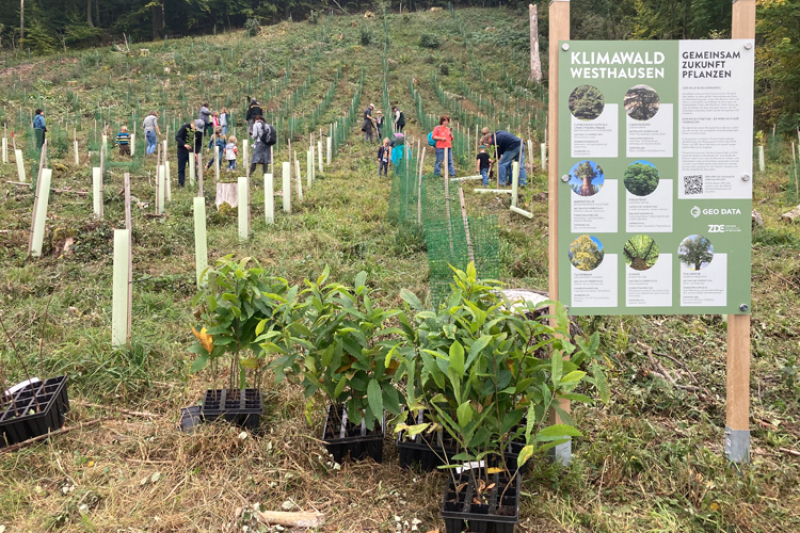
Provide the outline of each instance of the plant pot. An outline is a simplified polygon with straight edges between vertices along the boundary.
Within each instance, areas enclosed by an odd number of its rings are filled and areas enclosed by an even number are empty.
[[[48,380],[27,385],[9,397],[4,397],[0,404],[0,447],[17,443],[46,434],[62,427],[65,420],[65,414],[69,409],[69,403],[67,389],[67,376],[59,376]]]
[[[335,462],[342,464],[344,459],[348,457],[352,460],[361,460],[369,457],[378,463],[382,463],[383,451],[383,444],[386,424],[384,412],[380,427],[376,427],[371,430],[367,430],[365,421],[362,417],[360,425],[356,426],[349,421],[346,410],[343,406],[335,406],[328,405],[322,440],[324,441],[327,450],[334,458]]]
[[[441,430],[434,435],[426,434],[418,434],[406,439],[405,432],[400,431],[396,443],[399,453],[400,467],[409,469],[417,465],[423,471],[431,471],[449,462],[451,458],[459,453],[457,444]],[[505,457],[507,466],[512,472],[516,468],[518,455],[525,443],[511,442]],[[420,424],[429,421],[424,410],[420,410],[415,420],[409,416],[406,422],[408,424]],[[528,462],[519,469],[520,474],[527,472]],[[496,466],[497,456],[490,460],[490,466]],[[524,419],[521,425],[525,424]]]
[[[250,430],[255,430],[258,426],[263,409],[261,391],[257,389],[244,389],[238,390],[218,389],[206,391],[200,410],[200,415],[205,422],[212,422],[219,419],[229,422]]]
[[[492,533],[512,533],[519,517],[520,474],[515,475],[510,479],[497,474],[491,475],[487,484],[495,486],[481,496],[474,485],[469,470],[464,470],[460,475],[456,475],[455,482],[452,476],[448,476],[448,483],[442,502],[441,515],[445,522],[447,533],[461,533],[469,528],[469,532]],[[460,491],[456,491],[457,486],[461,487]]]

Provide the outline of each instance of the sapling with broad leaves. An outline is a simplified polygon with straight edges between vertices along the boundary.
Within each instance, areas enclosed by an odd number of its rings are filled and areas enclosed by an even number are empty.
[[[244,388],[246,384],[247,370],[252,371],[253,388],[260,388],[262,378],[267,366],[266,355],[274,350],[264,349],[265,336],[262,332],[267,329],[267,335],[278,335],[278,328],[272,327],[271,322],[280,323],[275,320],[275,313],[282,309],[282,302],[275,297],[292,300],[296,294],[297,288],[290,288],[286,280],[278,277],[267,277],[262,269],[254,259],[246,257],[237,262],[229,255],[218,260],[216,267],[208,271],[209,284],[195,296],[192,303],[194,307],[199,307],[200,330],[191,328],[198,341],[188,349],[198,355],[191,367],[191,372],[198,372],[210,365],[216,380],[219,363],[225,356],[229,357],[229,378],[228,389],[232,391]],[[253,268],[247,266],[254,262]]]
[[[411,435],[444,431],[456,444],[459,453],[444,460],[458,462],[443,467],[452,469],[466,461],[484,461],[482,469],[469,469],[475,488],[490,486],[492,474],[504,473],[510,479],[535,453],[542,452],[581,434],[575,427],[574,419],[559,405],[559,400],[590,402],[590,397],[575,391],[584,383],[596,386],[605,401],[609,392],[603,374],[595,360],[600,339],[595,333],[588,342],[570,340],[568,316],[563,306],[555,301],[538,305],[554,305],[556,314],[531,321],[524,312],[534,310],[532,304],[514,307],[502,294],[499,282],[477,280],[475,267],[471,262],[465,272],[455,269],[453,290],[446,304],[437,312],[425,310],[414,294],[404,290],[400,295],[409,306],[398,317],[403,338],[387,355],[385,366],[398,361],[397,380],[406,379],[405,398],[412,415],[424,409],[428,420],[414,424],[397,424],[396,430]],[[516,464],[506,463],[512,441],[519,449]],[[547,425],[551,409],[561,417],[561,424]]]
[[[386,310],[375,304],[366,285],[366,272],[361,272],[356,276],[354,288],[328,282],[329,272],[327,266],[317,281],[305,280],[305,324],[297,323],[290,329],[298,334],[293,340],[298,343],[298,350],[276,360],[274,365],[279,376],[285,375],[289,369],[300,378],[308,402],[306,412],[315,404],[315,396],[322,396],[331,406],[331,413],[338,417],[339,409],[344,409],[352,424],[361,425],[362,417],[369,431],[382,423],[384,410],[395,415],[401,414],[400,395],[394,384],[394,372],[398,365],[387,360],[387,355],[397,341],[388,338],[401,331],[387,326],[388,321],[398,314],[400,310]]]

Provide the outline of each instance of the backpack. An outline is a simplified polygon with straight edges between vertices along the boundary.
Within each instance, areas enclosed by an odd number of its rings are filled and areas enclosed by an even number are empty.
[[[428,135],[428,145],[434,147],[436,146],[437,141],[433,139],[433,131],[431,131]]]
[[[397,125],[401,127],[404,127],[406,124],[404,113],[404,112],[401,111],[397,122]]]
[[[259,141],[268,146],[276,145],[277,137],[276,132],[274,127],[270,124],[265,123],[262,128],[262,134]]]

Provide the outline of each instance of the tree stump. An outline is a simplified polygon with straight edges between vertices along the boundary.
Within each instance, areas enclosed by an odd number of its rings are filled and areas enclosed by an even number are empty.
[[[218,211],[223,203],[228,203],[231,208],[238,208],[238,183],[233,182],[229,183],[225,182],[217,182],[216,197],[215,204]]]

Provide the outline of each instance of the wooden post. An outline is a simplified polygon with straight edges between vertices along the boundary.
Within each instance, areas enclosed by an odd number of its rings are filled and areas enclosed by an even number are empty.
[[[750,398],[750,342],[751,318],[749,314],[743,315],[727,315],[727,364],[726,397],[726,421],[724,451],[726,458],[733,463],[749,463],[750,455],[749,406]],[[733,4],[732,21],[732,39],[755,39],[756,7],[756,0],[739,0]]]
[[[34,206],[33,222],[31,230],[31,241],[29,251],[32,257],[40,257],[42,254],[42,250],[46,221],[52,172],[50,169],[44,169],[38,184]]]
[[[249,238],[249,178],[245,177],[238,177],[238,216],[239,238],[240,242],[246,242]]]
[[[93,173],[93,213],[96,220],[103,220],[103,202],[102,181],[102,177],[99,166],[92,169]]]
[[[195,239],[196,271],[196,278],[198,289],[206,285],[207,281],[204,279],[203,274],[208,266],[207,238],[206,217],[206,210],[205,199],[202,197],[193,197]]]
[[[552,1],[549,6],[549,27],[548,52],[549,56],[548,69],[549,95],[548,118],[551,153],[555,154],[556,164],[546,167],[546,154],[543,146],[543,167],[548,169],[548,178],[549,270],[549,298],[556,301],[559,297],[558,290],[559,279],[558,272],[559,265],[558,244],[558,198],[559,190],[558,163],[558,150],[559,74],[559,56],[561,49],[559,42],[570,38],[570,1]],[[554,460],[566,466],[571,462],[572,449],[571,440],[552,449]],[[560,417],[552,411],[551,423],[560,423]],[[561,408],[568,412],[569,401],[559,401]],[[555,316],[555,309],[551,308],[550,313]]]
[[[127,310],[126,342],[130,342],[131,338],[132,324],[132,294],[133,290],[132,271],[132,228],[131,205],[130,182],[130,173],[124,173],[125,214],[125,227],[129,234],[128,243],[128,277],[127,294],[128,292]]]
[[[283,211],[290,214],[291,212],[291,162],[284,162],[283,165],[283,176],[282,174],[283,184],[282,196],[283,204]]]
[[[273,175],[268,173],[269,174],[264,174],[264,194],[265,212],[266,224],[274,224],[274,184]]]
[[[539,50],[538,25],[538,15],[537,6],[533,4],[529,4],[530,30],[530,51],[531,57],[530,62],[531,70],[529,78],[529,81],[541,82],[542,78],[541,60]]]
[[[22,183],[27,182],[23,153],[21,149],[15,149],[15,158],[18,174],[18,180]]]
[[[113,272],[112,293],[112,348],[120,348],[125,346],[127,342],[127,327],[128,281],[129,249],[130,231],[126,229],[114,229],[114,238]]]

